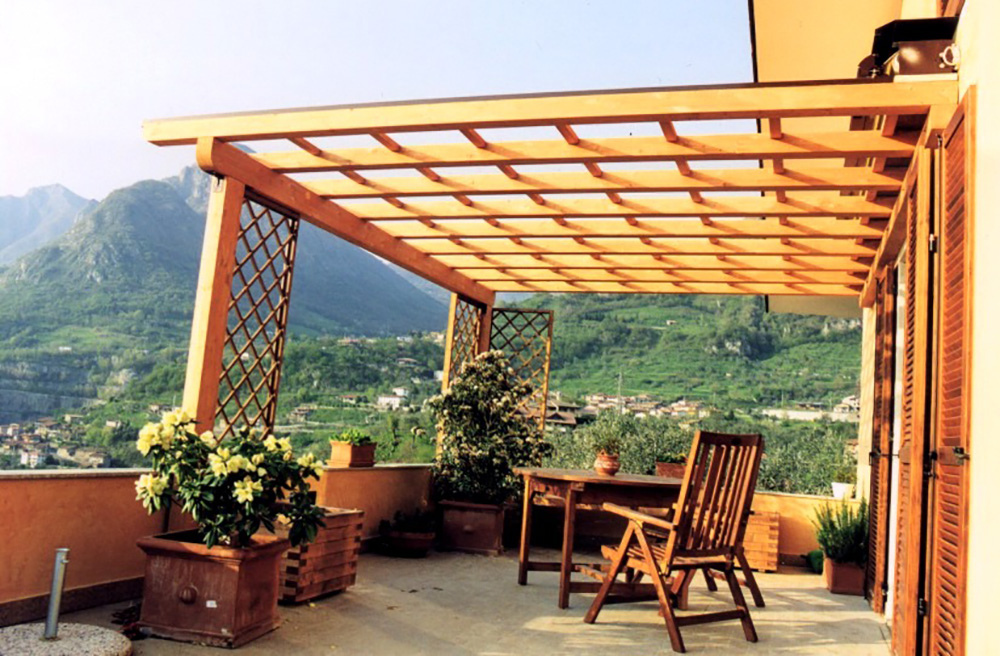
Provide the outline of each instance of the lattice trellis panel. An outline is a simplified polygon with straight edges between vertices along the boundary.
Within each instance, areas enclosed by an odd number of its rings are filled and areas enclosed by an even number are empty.
[[[216,422],[221,423],[227,434],[235,428],[246,425],[269,430],[274,426],[281,366],[287,330],[288,310],[299,223],[298,217],[261,204],[251,199],[244,199],[229,308],[226,343],[224,347]]]
[[[538,419],[540,427],[544,428],[547,403],[553,324],[553,312],[546,310],[530,310],[507,308],[493,309],[490,339],[490,348],[503,351],[520,379],[530,384],[533,391],[524,406],[529,415]]]
[[[479,352],[479,339],[484,310],[479,306],[459,296],[454,296],[452,303],[452,313],[449,326],[447,350],[446,375],[444,383],[446,389],[458,373],[464,363],[473,359]]]

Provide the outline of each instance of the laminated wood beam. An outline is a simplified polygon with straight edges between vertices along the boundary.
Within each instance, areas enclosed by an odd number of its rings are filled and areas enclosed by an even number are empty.
[[[659,269],[504,269],[500,270],[476,269],[461,269],[463,273],[481,282],[509,281],[528,282],[559,281],[574,280],[580,282],[607,282],[624,281],[647,282],[705,282],[724,283],[744,281],[752,281],[762,283],[792,284],[803,283],[857,285],[863,281],[864,274],[859,272],[822,271],[792,272],[772,270],[735,271],[729,270],[681,270]]]
[[[594,293],[669,293],[771,295],[802,295],[857,296],[862,285],[845,285],[808,283],[776,284],[734,280],[728,283],[674,282],[635,282],[629,281],[611,282],[547,281],[530,282],[500,281],[485,283],[492,289],[498,292]]]
[[[885,220],[872,220],[865,223],[857,219],[842,219],[826,217],[807,217],[782,220],[778,218],[714,219],[706,223],[698,219],[670,218],[644,218],[640,220],[617,218],[591,219],[519,219],[490,217],[481,221],[462,219],[450,219],[427,221],[379,221],[378,226],[393,236],[406,239],[478,238],[613,237],[739,237],[770,238],[880,239]]]
[[[492,291],[435,261],[413,247],[389,235],[374,225],[363,221],[337,205],[316,195],[294,180],[271,171],[234,146],[209,138],[198,140],[196,153],[198,164],[207,172],[235,178],[265,197],[300,214],[303,219],[443,287],[484,304],[492,304],[494,296]]]
[[[836,190],[898,192],[904,172],[898,169],[876,173],[867,168],[805,165],[790,169],[781,174],[769,169],[758,168],[736,169],[699,169],[686,176],[677,171],[663,170],[637,171],[604,171],[601,177],[579,172],[545,172],[520,175],[494,174],[439,176],[378,178],[366,179],[361,183],[347,179],[303,180],[304,186],[321,196],[334,199],[437,196],[461,193],[472,196],[479,194],[498,195],[536,193],[554,194],[573,193],[725,191],[831,191]],[[430,169],[422,168],[421,173]]]
[[[516,243],[506,239],[463,239],[457,242],[447,239],[418,241],[414,244],[423,252],[433,255],[477,253],[489,256],[496,255],[540,253],[544,255],[565,254],[642,254],[687,255],[702,254],[723,255],[744,254],[873,257],[876,253],[877,241],[858,243],[853,240],[807,239],[798,240],[782,239],[686,238],[675,239],[589,238],[581,241],[563,238],[519,239]]]
[[[800,84],[749,84],[688,87],[457,100],[433,102],[324,107],[146,121],[143,127],[146,140],[158,145],[194,144],[201,137],[214,137],[230,141],[431,130],[453,130],[566,124],[584,124],[674,120],[700,120],[828,116],[846,116],[925,113],[932,105],[955,101],[957,81],[935,81],[893,82],[846,80]]]
[[[567,198],[545,199],[544,205],[528,199],[492,199],[473,202],[469,205],[446,201],[409,201],[402,208],[380,203],[356,203],[344,207],[361,220],[379,221],[433,219],[479,219],[503,217],[689,217],[693,216],[722,217],[744,217],[778,215],[793,217],[864,217],[887,218],[892,208],[885,203],[852,196],[821,196],[791,199],[784,203],[770,197],[749,196],[707,197],[700,203],[688,198],[670,197],[646,197],[625,199],[619,204],[605,198]]]
[[[584,254],[553,255],[547,254],[488,255],[484,254],[434,255],[434,259],[458,270],[473,269],[567,269],[575,268],[594,269],[620,269],[649,268],[669,270],[742,270],[815,271],[842,271],[867,273],[872,258],[858,258],[842,256],[814,256],[736,255],[726,256],[721,261],[716,255]]]
[[[625,162],[751,160],[780,158],[784,160],[881,157],[886,158],[906,158],[912,156],[914,137],[907,132],[886,136],[874,131],[784,133],[782,140],[773,140],[767,135],[752,133],[680,137],[674,142],[655,137],[620,137],[584,139],[577,144],[570,144],[563,140],[516,141],[491,143],[481,148],[469,143],[458,143],[404,146],[398,153],[379,147],[326,150],[317,156],[300,149],[256,154],[251,156],[273,170],[284,173],[330,171],[349,169],[392,169],[426,167],[478,166],[605,163]]]

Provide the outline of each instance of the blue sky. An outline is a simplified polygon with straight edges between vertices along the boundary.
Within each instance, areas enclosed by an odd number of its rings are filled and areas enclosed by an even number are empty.
[[[32,187],[58,182],[92,199],[143,178],[166,177],[194,161],[191,148],[157,148],[142,141],[141,120],[181,115],[316,105],[475,95],[752,81],[746,0],[487,1],[234,1],[6,0],[0,14],[0,171],[0,195],[20,195]]]

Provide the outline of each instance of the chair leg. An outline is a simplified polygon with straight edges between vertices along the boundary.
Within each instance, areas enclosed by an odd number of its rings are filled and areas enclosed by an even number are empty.
[[[677,609],[682,610],[687,610],[690,586],[693,580],[695,574],[695,570],[685,570],[674,573],[671,589],[672,596]]]
[[[594,623],[618,575],[627,561],[627,553],[635,530],[631,522],[628,527],[596,597],[584,618],[584,622],[590,624]]]
[[[765,603],[762,594],[751,569],[746,559],[745,554],[741,548],[736,553],[736,558],[744,576],[744,579],[756,606],[761,608],[765,607]]]
[[[743,595],[738,581],[732,568],[728,566],[725,572],[725,576],[737,608],[741,613],[741,621],[746,639],[751,642],[757,642],[758,638],[745,599]]]
[[[636,536],[643,553],[644,559],[650,568],[650,575],[659,600],[661,610],[671,642],[672,647],[675,652],[684,653],[685,649],[684,645],[671,604],[671,592],[667,590],[661,573],[645,535],[641,530],[636,531]]]
[[[718,588],[714,578],[711,574],[708,568],[702,568],[702,573],[707,587],[710,592],[716,592]]]

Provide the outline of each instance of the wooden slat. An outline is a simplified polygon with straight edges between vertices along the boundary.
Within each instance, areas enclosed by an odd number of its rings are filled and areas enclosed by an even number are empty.
[[[571,282],[545,281],[526,283],[497,281],[485,283],[488,287],[498,292],[595,293],[676,293],[766,295],[806,295],[859,296],[861,284],[853,286],[808,283],[794,284],[776,284],[748,282],[716,283],[691,283],[685,282],[671,283],[641,282],[614,283],[610,282]]]
[[[599,219],[563,219],[558,222],[547,219],[513,219],[509,218],[475,221],[464,219],[442,219],[427,221],[395,221],[378,223],[379,227],[392,236],[405,239],[480,238],[500,238],[514,236],[524,238],[587,237],[640,237],[769,238],[880,239],[885,222],[876,219],[863,224],[860,220],[813,217],[780,220],[775,218],[727,219],[712,219],[708,221],[668,218],[645,218],[631,223],[626,219],[617,218]]]
[[[825,255],[873,257],[878,243],[860,244],[853,240],[835,239],[800,239],[680,238],[587,238],[581,242],[571,238],[521,238],[515,243],[507,239],[485,238],[462,238],[458,244],[448,239],[426,239],[413,242],[422,252],[434,255],[473,253],[496,255],[541,253],[546,254],[571,254],[584,253],[633,254],[694,255],[701,254],[724,255],[758,255],[821,256]]]
[[[356,203],[345,206],[352,214],[364,220],[375,221],[458,218],[539,217],[697,217],[772,216],[779,215],[791,217],[816,216],[863,217],[887,218],[892,210],[887,205],[852,196],[820,196],[781,203],[770,197],[749,196],[707,197],[702,204],[686,198],[670,197],[649,197],[626,199],[620,204],[601,198],[570,198],[546,199],[545,204],[519,199],[491,199],[487,201],[478,200],[469,205],[447,201],[409,201],[402,208],[380,203]]]
[[[396,239],[373,225],[363,222],[347,211],[307,190],[298,182],[269,170],[237,148],[214,139],[199,140],[196,153],[198,162],[203,170],[239,179],[258,192],[300,213],[304,219],[338,236],[435,283],[483,303],[493,303],[493,293],[435,261],[431,260],[411,246]]]
[[[751,271],[735,270],[612,269],[461,269],[470,277],[482,282],[493,281],[515,281],[526,282],[574,280],[584,282],[606,282],[629,281],[654,282],[706,282],[723,283],[753,281],[763,283],[777,283],[781,284],[810,283],[849,285],[858,285],[862,280],[863,274],[839,271],[824,271],[792,272],[765,270]]]
[[[598,259],[591,255],[578,254],[574,255],[507,255],[478,257],[474,255],[448,255],[434,256],[434,259],[457,269],[532,268],[536,269],[573,268],[608,269],[655,268],[677,270],[686,269],[807,271],[814,270],[867,272],[870,264],[850,257],[828,256],[783,256],[749,255],[720,256],[706,255],[600,255]]]
[[[343,179],[309,180],[303,182],[304,186],[322,196],[330,198],[371,198],[425,196],[440,196],[459,192],[467,195],[486,194],[522,194],[530,192],[561,193],[629,192],[746,191],[773,191],[777,190],[808,191],[851,190],[898,191],[903,173],[900,169],[876,174],[869,169],[806,165],[786,170],[784,174],[761,168],[735,169],[700,169],[687,176],[671,170],[630,171],[605,171],[601,177],[579,172],[534,172],[514,177],[498,174],[410,177],[374,178],[360,183]]]
[[[801,84],[755,84],[601,92],[411,103],[327,107],[146,121],[143,127],[146,140],[158,145],[194,144],[201,137],[243,140],[449,129],[650,121],[813,116],[846,116],[888,114],[917,114],[926,112],[931,105],[955,100],[956,81],[884,82],[850,80]]]
[[[483,149],[467,143],[406,146],[397,153],[380,147],[327,150],[321,155],[313,155],[301,150],[253,154],[253,158],[276,171],[283,173],[351,170],[356,169],[393,169],[422,167],[485,166],[532,164],[562,164],[671,161],[710,161],[729,160],[863,158],[869,157],[908,158],[914,151],[914,137],[908,134],[899,134],[887,137],[875,131],[784,134],[783,140],[772,140],[767,135],[753,134],[702,135],[680,138],[675,143],[654,137],[588,138],[575,145],[559,140],[497,142]]]

